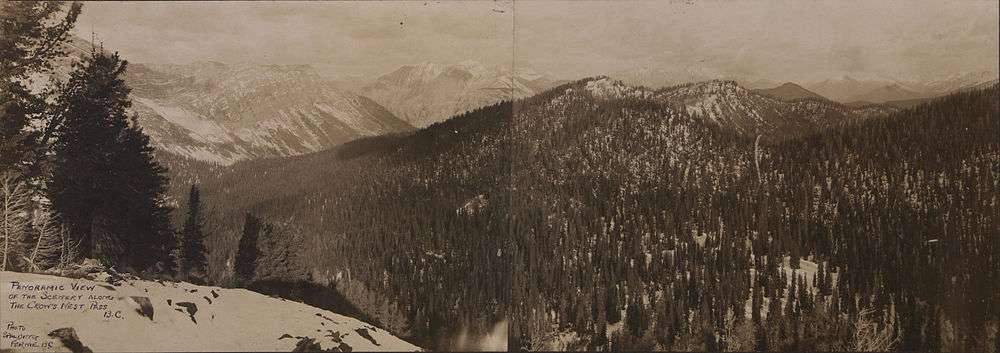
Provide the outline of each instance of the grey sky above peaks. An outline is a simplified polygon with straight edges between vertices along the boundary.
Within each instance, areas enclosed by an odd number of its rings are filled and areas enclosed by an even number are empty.
[[[995,0],[929,1],[689,1],[426,1],[382,2],[119,2],[85,3],[76,33],[89,40],[92,30],[105,47],[120,51],[133,62],[184,63],[201,60],[279,64],[309,64],[334,75],[346,77],[377,74],[426,61],[449,63],[474,60],[490,66],[505,66],[517,62],[567,79],[626,71],[647,71],[654,74],[692,72],[720,76],[736,76],[783,81],[816,81],[841,75],[931,79],[978,71],[998,72],[998,6]]]

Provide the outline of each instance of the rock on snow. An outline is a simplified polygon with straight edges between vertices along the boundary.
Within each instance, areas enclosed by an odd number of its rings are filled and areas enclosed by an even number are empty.
[[[103,282],[46,275],[3,271],[0,276],[0,350],[29,351],[69,351],[64,344],[72,332],[81,345],[93,351],[290,351],[302,342],[317,343],[324,349],[337,348],[356,351],[418,351],[422,349],[365,322],[300,303],[267,296],[243,289],[230,289],[181,283],[137,280],[124,280],[116,286]],[[33,342],[34,346],[19,345]]]

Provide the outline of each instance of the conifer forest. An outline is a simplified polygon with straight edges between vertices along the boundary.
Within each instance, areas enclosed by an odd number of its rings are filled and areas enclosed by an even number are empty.
[[[619,351],[867,351],[1000,352],[1000,95],[996,3],[902,4],[877,1],[854,7],[818,1],[815,8],[769,0],[755,3],[600,1],[571,4],[515,1],[489,2],[86,3],[53,1],[0,2],[0,255],[4,296],[0,352],[38,351],[43,345],[76,352],[146,348],[150,351],[239,350],[346,351],[356,350]],[[33,285],[85,280],[111,289],[147,285],[144,294],[118,294],[114,305],[136,306],[130,335],[190,336],[184,345],[153,338],[122,344],[106,319],[82,326],[41,311],[21,312],[13,293]],[[287,331],[239,336],[222,327],[265,327],[246,315],[259,315]],[[161,286],[205,297],[190,302],[157,297]],[[293,330],[301,313],[324,327],[300,334]],[[214,308],[230,297],[271,303]]]

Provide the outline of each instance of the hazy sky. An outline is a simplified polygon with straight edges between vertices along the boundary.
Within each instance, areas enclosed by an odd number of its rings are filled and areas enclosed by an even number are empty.
[[[510,65],[512,58],[512,19],[510,2],[407,1],[403,2],[129,2],[86,3],[77,25],[77,32],[89,40],[92,30],[106,47],[118,50],[129,59],[136,62],[183,63],[200,60],[278,64],[311,64],[347,75],[383,73],[408,64],[417,64],[423,61],[454,62],[473,60],[489,65]]]
[[[860,76],[931,77],[973,71],[998,71],[998,4],[995,0],[943,1],[613,1],[561,2],[557,1],[508,1],[319,2],[123,3],[86,3],[77,28],[82,37],[89,38],[92,30],[105,44],[137,62],[182,63],[198,60],[292,64],[309,64],[343,75],[372,75],[422,61],[455,62],[474,60],[490,65],[509,65],[514,60],[567,79],[630,70],[689,70],[781,80],[815,80],[847,73]]]

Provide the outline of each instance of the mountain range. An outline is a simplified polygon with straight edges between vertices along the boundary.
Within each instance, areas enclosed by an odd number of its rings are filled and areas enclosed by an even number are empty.
[[[833,100],[845,103],[883,103],[893,101],[908,100],[945,95],[965,87],[969,87],[996,79],[998,73],[987,71],[977,71],[958,74],[942,78],[921,78],[899,79],[881,76],[859,77],[844,75],[817,82],[803,84],[804,87],[818,94]]]
[[[197,62],[184,65],[165,65],[133,64],[127,72],[126,81],[132,89],[133,107],[140,123],[159,150],[223,165],[246,159],[295,155],[322,150],[359,137],[407,131],[413,128],[370,99],[334,87],[319,76],[308,66],[256,65],[252,64],[230,65],[214,62]]]
[[[410,131],[413,127],[370,99],[341,88],[308,65],[229,64],[209,61],[198,61],[186,64],[129,63],[124,79],[131,89],[132,111],[159,154],[168,153],[182,158],[162,157],[170,164],[191,164],[189,160],[227,166],[239,161],[262,158],[289,156],[318,151],[361,137]],[[57,61],[50,77],[44,77],[45,82],[65,79],[75,63],[95,50],[106,50],[74,35],[64,46],[69,55]]]
[[[713,81],[695,83],[661,89],[656,91],[653,99],[665,105],[726,129],[752,135],[763,135],[769,138],[780,139],[803,134],[819,129],[885,115],[895,110],[890,107],[864,107],[852,108],[825,99],[806,90],[792,87],[786,84],[772,90],[750,90],[733,81]],[[775,98],[774,94],[788,94]]]
[[[309,65],[227,64],[205,60],[186,64],[131,64],[126,76],[133,98],[133,111],[158,150],[194,160],[223,165],[251,159],[290,156],[324,150],[361,137],[398,133],[432,125],[464,112],[502,101],[531,96],[566,82],[527,68],[489,67],[473,61],[451,64],[428,62],[404,66],[380,76],[348,83],[331,80]],[[778,85],[765,79],[703,80],[720,74],[709,70],[655,70],[642,68],[621,73],[622,82],[604,78],[591,83],[609,89],[623,89],[648,95],[665,105],[728,129],[771,137],[800,134],[808,130],[879,116],[926,101],[934,97],[989,83],[990,72],[965,73],[942,79],[911,80],[908,84],[888,77],[857,78],[846,75],[808,84],[788,82]],[[69,47],[74,58],[87,54],[91,43],[75,37]],[[670,84],[693,82],[653,90],[633,83],[637,82]],[[57,66],[56,73],[64,76],[73,61],[66,60]]]
[[[951,94],[966,92],[985,89],[996,85],[1000,80],[995,79],[993,80],[958,88],[943,94],[927,97],[910,99],[887,101],[883,103],[885,105],[900,108],[909,108],[929,102],[939,97]]]
[[[917,99],[945,95],[960,89],[996,79],[998,73],[994,70],[983,70],[957,73],[949,76],[924,77],[920,76],[899,78],[885,75],[876,75],[864,73],[849,73],[816,81],[805,81],[789,82],[818,95],[837,102],[858,104],[863,103],[873,104],[891,101]],[[752,74],[736,74],[713,68],[710,64],[700,67],[663,67],[657,63],[652,63],[614,72],[609,75],[627,83],[652,87],[668,87],[693,82],[716,80],[726,80],[738,82],[741,86],[752,89],[777,89],[784,83]]]
[[[488,67],[472,60],[452,65],[429,62],[404,66],[396,70],[377,77],[373,82],[360,88],[359,93],[370,98],[389,109],[392,113],[416,127],[424,127],[437,122],[443,121],[452,116],[503,100],[509,100],[535,94],[563,82],[538,73],[530,69],[513,70],[508,67]]]

